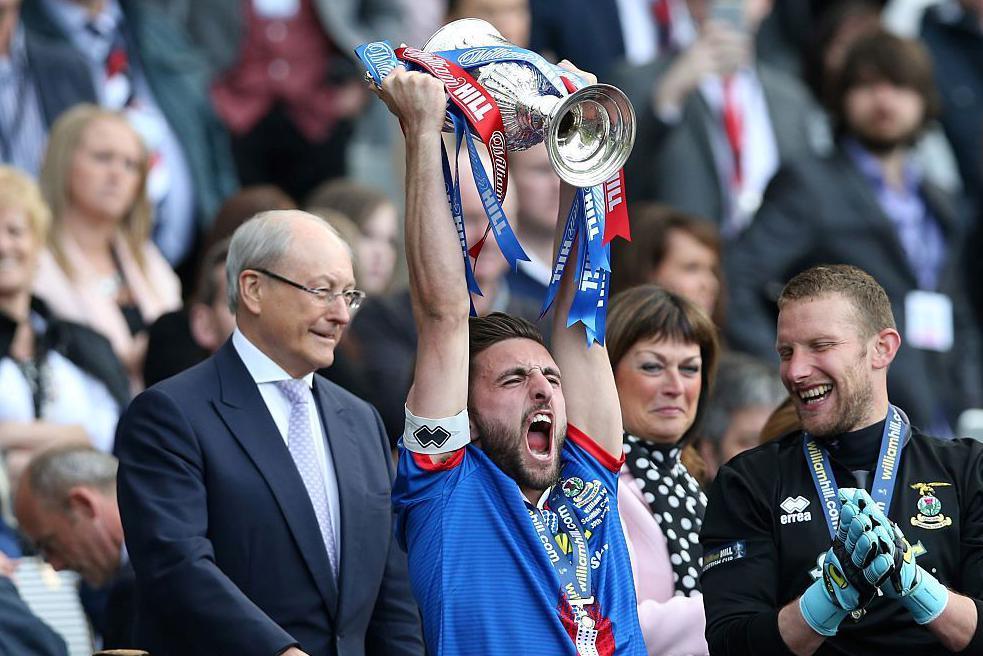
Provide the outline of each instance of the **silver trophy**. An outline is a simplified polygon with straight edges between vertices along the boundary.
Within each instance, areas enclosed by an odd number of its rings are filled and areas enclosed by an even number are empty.
[[[504,122],[507,149],[512,152],[524,150],[545,141],[549,160],[561,179],[578,188],[600,184],[612,177],[625,163],[633,146],[635,135],[635,115],[631,104],[623,92],[608,84],[593,84],[562,97],[532,65],[518,62],[492,62],[470,71],[497,102]],[[484,20],[468,18],[454,21],[440,28],[425,44],[423,50],[433,52],[483,46],[513,46],[493,26]]]

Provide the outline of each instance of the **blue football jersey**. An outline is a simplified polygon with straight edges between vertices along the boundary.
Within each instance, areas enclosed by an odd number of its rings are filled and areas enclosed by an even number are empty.
[[[435,465],[429,458],[406,451],[400,442],[398,473],[393,491],[397,537],[408,553],[411,584],[421,610],[427,647],[434,655],[535,653],[576,656],[577,625],[573,609],[565,598],[558,573],[551,562],[530,517],[530,510],[541,512],[548,525],[552,516],[549,499],[564,494],[566,508],[574,508],[586,536],[594,603],[584,608],[597,631],[596,644],[599,655],[646,655],[638,620],[631,566],[617,508],[617,480],[621,463],[571,425],[561,453],[562,477],[537,508],[526,502],[515,481],[502,472],[479,448],[470,445],[454,454],[448,461]],[[559,543],[570,559],[570,543],[561,532]]]

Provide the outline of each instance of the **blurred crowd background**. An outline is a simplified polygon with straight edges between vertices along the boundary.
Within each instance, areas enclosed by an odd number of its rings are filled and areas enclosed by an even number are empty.
[[[983,283],[983,0],[312,0],[0,0],[0,503],[2,567],[77,654],[107,630],[107,594],[96,585],[83,585],[79,602],[72,578],[14,563],[40,554],[58,569],[76,570],[90,584],[106,580],[98,552],[122,550],[122,532],[111,494],[113,440],[117,418],[135,393],[202,360],[224,343],[235,327],[227,305],[224,261],[230,235],[259,210],[302,208],[325,218],[353,247],[357,283],[368,295],[324,375],[376,406],[394,443],[401,431],[416,345],[401,245],[402,153],[397,124],[370,92],[352,52],[355,44],[382,39],[419,46],[444,22],[464,17],[484,18],[511,41],[556,61],[566,59],[628,93],[637,114],[637,140],[625,170],[633,241],[615,245],[613,292],[653,282],[701,307],[720,332],[719,378],[682,457],[703,486],[724,461],[759,442],[764,421],[783,399],[774,346],[777,294],[792,275],[816,263],[850,263],[868,270],[887,290],[905,343],[890,373],[890,395],[916,425],[942,438],[980,429],[973,408],[983,407],[983,356],[980,348]],[[559,181],[540,146],[510,155],[512,184],[505,208],[530,259],[512,272],[490,239],[474,271],[484,295],[473,300],[478,314],[501,310],[537,321],[549,274]],[[46,478],[91,487],[85,514],[72,514],[66,546],[25,527],[35,521]],[[467,234],[480,234],[487,221],[464,158],[460,164]],[[32,470],[32,458],[53,448],[82,448],[75,460],[48,474]],[[84,557],[56,557],[77,542]]]

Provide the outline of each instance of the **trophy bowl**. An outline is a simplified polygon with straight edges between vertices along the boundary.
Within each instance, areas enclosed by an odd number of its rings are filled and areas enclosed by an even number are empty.
[[[504,123],[507,150],[520,152],[544,141],[551,165],[561,179],[574,186],[587,187],[600,184],[612,177],[626,163],[635,139],[635,115],[631,104],[623,92],[609,84],[592,84],[563,97],[532,64],[506,61],[484,64],[472,70],[472,74],[497,102]],[[424,45],[423,50],[431,53],[481,46],[513,46],[489,23],[481,19],[468,18],[454,21],[440,28]]]

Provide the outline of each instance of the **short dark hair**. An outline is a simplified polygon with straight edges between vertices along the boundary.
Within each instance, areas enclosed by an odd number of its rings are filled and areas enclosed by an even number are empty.
[[[717,226],[708,220],[679,211],[667,205],[648,202],[632,206],[631,241],[617,240],[612,244],[612,263],[611,286],[612,295],[627,289],[652,282],[652,275],[661,265],[668,255],[670,234],[674,231],[685,233],[710,250],[717,256],[718,266],[715,272],[720,288],[717,305],[714,309],[712,318],[720,326],[723,321],[724,280],[718,264],[721,256],[721,240]]]
[[[814,266],[796,275],[785,285],[778,299],[779,311],[790,302],[815,299],[836,294],[840,294],[849,300],[854,309],[857,320],[857,327],[862,338],[866,339],[887,328],[895,329],[896,325],[889,298],[881,285],[871,276],[860,268],[851,265],[838,264]]]
[[[493,312],[485,316],[469,318],[469,369],[473,364],[475,359],[479,354],[495,344],[512,338],[529,339],[547,348],[542,335],[534,324],[524,318],[510,315],[502,312]]]
[[[701,375],[701,389],[696,416],[693,425],[684,436],[684,440],[695,431],[700,422],[715,374],[719,350],[718,330],[707,315],[693,303],[654,284],[647,284],[626,290],[614,296],[607,317],[607,349],[612,368],[616,369],[621,360],[634,344],[644,339],[669,339],[698,344],[702,360]]]
[[[924,104],[923,127],[938,116],[941,108],[941,101],[935,84],[931,57],[925,47],[915,40],[902,38],[882,30],[856,40],[850,49],[838,78],[832,83],[829,103],[838,134],[846,131],[846,96],[856,87],[872,81],[887,81],[899,87],[911,89],[920,95]]]

